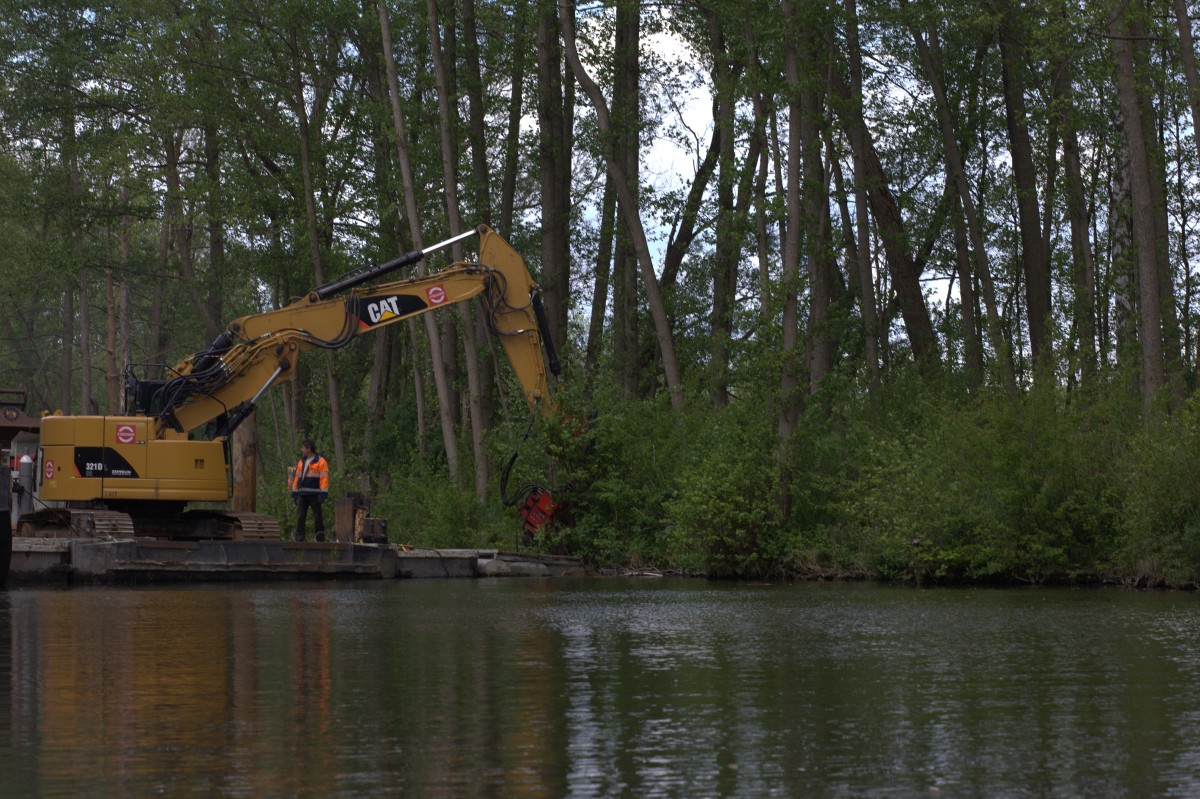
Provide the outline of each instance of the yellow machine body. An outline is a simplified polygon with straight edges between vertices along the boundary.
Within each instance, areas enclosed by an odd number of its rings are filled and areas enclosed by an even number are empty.
[[[222,502],[229,498],[229,475],[222,441],[189,441],[185,435],[158,431],[156,420],[142,416],[47,416],[42,421],[40,438],[41,452],[41,473],[38,480],[40,498],[47,501],[78,502],[100,500],[121,502],[131,500],[181,502],[213,501]]]

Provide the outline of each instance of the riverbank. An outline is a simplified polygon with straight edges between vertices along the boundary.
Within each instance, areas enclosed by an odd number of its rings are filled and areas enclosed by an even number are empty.
[[[1192,592],[1200,590],[1200,584],[1194,581],[1174,581],[1167,578],[1162,571],[1147,563],[1142,571],[1123,572],[1046,575],[1036,580],[1018,577],[998,575],[980,578],[945,575],[904,575],[900,576],[871,574],[858,570],[810,565],[800,565],[793,570],[759,574],[733,575],[658,566],[590,566],[587,570],[591,576],[618,578],[685,578],[736,582],[773,583],[867,583],[899,586],[957,588],[1020,588],[1024,587],[1087,588],[1122,588],[1139,590]]]

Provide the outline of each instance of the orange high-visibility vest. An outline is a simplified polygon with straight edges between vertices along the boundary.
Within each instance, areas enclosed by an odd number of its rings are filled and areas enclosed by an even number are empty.
[[[293,477],[292,490],[300,493],[313,494],[328,494],[329,470],[327,461],[321,455],[314,455],[311,459],[298,461]]]

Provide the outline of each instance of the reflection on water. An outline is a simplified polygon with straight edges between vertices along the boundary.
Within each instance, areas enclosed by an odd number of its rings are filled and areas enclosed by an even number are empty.
[[[767,586],[697,582],[483,580],[349,584],[16,590],[0,594],[0,796],[515,796],[992,796],[1197,795],[1200,791],[1200,610],[1195,595],[1070,590],[929,591],[856,585]]]

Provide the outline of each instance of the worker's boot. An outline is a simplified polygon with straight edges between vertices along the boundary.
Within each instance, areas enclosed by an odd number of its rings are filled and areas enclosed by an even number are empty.
[[[315,535],[315,541],[320,542],[326,542],[326,537],[324,531],[317,531]]]

